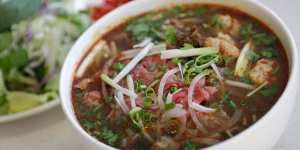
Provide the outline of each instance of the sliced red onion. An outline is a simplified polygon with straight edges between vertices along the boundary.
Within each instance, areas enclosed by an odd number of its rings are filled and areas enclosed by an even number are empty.
[[[164,104],[163,99],[162,99],[164,92],[164,87],[169,77],[176,74],[179,70],[178,68],[173,68],[175,69],[172,69],[166,72],[163,76],[160,82],[158,90],[158,95],[157,100],[159,105],[162,110],[164,106]]]
[[[118,90],[115,96],[115,99],[123,111],[123,112],[127,114],[129,111],[129,109],[125,102],[123,93],[119,91]]]
[[[134,45],[133,48],[140,48],[144,47],[152,42],[152,38],[146,37],[148,38],[146,38],[140,43]]]
[[[220,80],[224,80],[224,79],[221,75],[221,73],[220,73],[218,68],[214,62],[211,64],[211,66],[215,72],[217,76],[218,79]]]
[[[190,107],[200,112],[211,113],[209,112],[213,112],[216,110],[211,108],[205,107],[203,106],[194,102],[192,102],[192,105]]]
[[[112,80],[117,83],[123,79],[139,62],[147,55],[153,46],[153,43],[150,43],[138,53],[125,67],[125,68]]]
[[[191,108],[195,109],[200,112],[205,112],[207,113],[215,111],[214,109],[208,108],[199,104],[196,105],[196,102],[195,105],[193,101],[194,89],[196,85],[205,75],[206,74],[200,74],[196,76],[192,81],[190,86],[188,90],[188,106]]]
[[[134,83],[133,79],[131,75],[128,75],[127,78],[128,89],[133,92],[134,92]],[[131,108],[137,107],[136,106],[135,98],[130,96],[131,106]]]

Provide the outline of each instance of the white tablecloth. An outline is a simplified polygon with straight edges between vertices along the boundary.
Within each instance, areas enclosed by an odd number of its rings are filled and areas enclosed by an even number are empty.
[[[75,135],[71,130],[71,128],[66,120],[62,111],[60,107],[51,110],[33,117],[15,122],[0,125],[0,150],[83,150],[80,143]],[[279,15],[287,24],[291,30],[299,46],[300,42],[300,0],[260,0],[265,4],[279,14]],[[277,144],[274,148],[274,150],[296,150],[300,149],[300,101],[297,101],[293,115],[286,130]]]

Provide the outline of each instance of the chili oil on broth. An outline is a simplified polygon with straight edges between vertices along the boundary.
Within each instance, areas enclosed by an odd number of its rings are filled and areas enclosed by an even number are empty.
[[[288,79],[288,61],[283,46],[277,38],[273,44],[262,44],[256,43],[255,52],[250,58],[256,57],[255,54],[261,55],[257,60],[250,61],[250,68],[254,67],[258,60],[262,59],[275,60],[279,69],[275,68],[271,86],[269,85],[250,97],[245,97],[250,90],[230,86],[225,84],[223,92],[217,91],[209,101],[205,101],[201,104],[205,106],[223,110],[228,116],[228,118],[222,118],[223,113],[219,113],[216,118],[210,118],[203,114],[197,115],[202,122],[209,122],[208,119],[215,119],[216,122],[220,121],[231,122],[238,109],[242,114],[233,126],[224,129],[220,126],[211,123],[208,133],[204,133],[198,130],[189,116],[187,118],[187,128],[185,132],[178,137],[178,125],[182,123],[176,119],[170,119],[169,121],[161,123],[159,118],[150,118],[147,122],[147,127],[142,131],[134,126],[130,118],[119,108],[113,97],[114,89],[107,85],[105,85],[107,95],[103,93],[103,83],[100,78],[104,68],[109,61],[113,62],[110,66],[108,72],[104,72],[113,78],[116,74],[116,68],[122,68],[122,64],[126,65],[130,60],[121,61],[121,64],[118,64],[121,51],[132,49],[133,45],[138,43],[136,37],[125,29],[136,19],[150,14],[146,13],[133,18],[118,26],[103,36],[101,40],[105,40],[111,48],[111,43],[115,43],[118,53],[106,58],[102,57],[101,62],[94,63],[89,67],[83,77],[75,78],[72,90],[72,99],[76,115],[82,127],[91,135],[100,141],[117,148],[126,149],[150,149],[167,148],[189,149],[206,147],[225,140],[237,134],[246,129],[262,117],[276,102],[284,90]],[[166,20],[174,19],[171,25],[176,27],[177,33],[182,29],[178,29],[176,23],[186,21],[183,25],[187,30],[186,32],[195,27],[197,31],[202,36],[203,40],[209,37],[216,37],[221,30],[210,27],[206,28],[203,26],[209,26],[214,15],[219,14],[224,14],[236,19],[244,28],[245,35],[241,35],[241,31],[236,35],[229,34],[234,41],[236,46],[241,50],[248,40],[247,34],[251,34],[251,38],[255,38],[260,39],[262,43],[268,43],[268,39],[264,39],[263,33],[275,37],[275,35],[268,27],[258,20],[238,10],[221,6],[213,5],[200,5],[198,6],[183,6],[184,13],[174,11],[182,6],[171,9],[161,10],[157,12],[149,12],[155,16],[169,12],[171,17]],[[241,82],[255,84],[248,77],[242,78],[232,75],[235,68],[236,58],[230,62],[225,64],[225,58],[221,57],[217,67],[228,69],[224,73],[224,78]],[[175,43],[167,43],[168,49],[184,47],[184,43],[189,43],[196,47],[203,47],[203,43],[193,41],[193,39],[177,39],[181,37],[176,35]],[[146,59],[148,62],[160,61],[158,56],[149,56],[143,60],[140,64]],[[199,16],[185,16],[188,12],[192,12],[198,10]],[[166,42],[166,39],[154,35],[156,42]],[[168,70],[176,67],[170,59],[164,64],[170,64]],[[157,74],[163,70],[158,68],[161,64],[157,62],[155,70]],[[151,141],[140,132],[147,132],[154,141]],[[157,136],[155,128],[162,128],[160,137]],[[122,80],[119,84],[127,88],[126,82]],[[175,142],[176,147],[170,147],[170,140]],[[275,49],[277,54],[272,54],[270,49]],[[153,89],[157,95],[157,84]],[[153,112],[154,116],[159,114],[159,112]],[[161,75],[156,79],[160,80]],[[169,21],[161,21],[165,23]],[[183,34],[188,37],[191,35],[187,35]],[[269,49],[270,51],[263,52]],[[173,13],[176,17],[172,16]]]

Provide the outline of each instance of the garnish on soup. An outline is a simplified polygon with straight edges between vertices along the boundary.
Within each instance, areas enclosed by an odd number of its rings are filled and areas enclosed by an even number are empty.
[[[196,149],[206,147],[223,141],[241,132],[253,124],[267,112],[277,100],[286,86],[288,75],[287,59],[282,46],[275,34],[259,21],[237,10],[220,6],[210,5],[202,5],[198,6],[181,6],[149,13],[133,18],[115,28],[104,36],[92,47],[90,52],[82,61],[76,73],[73,89],[73,102],[77,117],[80,123],[85,130],[100,141],[117,148],[124,149]]]

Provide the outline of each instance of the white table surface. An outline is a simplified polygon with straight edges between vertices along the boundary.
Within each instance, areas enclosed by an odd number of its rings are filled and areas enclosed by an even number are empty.
[[[22,120],[10,123],[0,125],[0,150],[83,150],[83,149],[75,134],[72,131],[70,126],[66,120],[60,106],[38,115]],[[300,44],[300,0],[260,0],[264,3],[269,7],[273,9],[287,24],[291,30],[296,40],[298,47]],[[277,144],[274,148],[274,150],[296,150],[300,149],[300,101],[297,101],[293,115],[290,120],[289,124],[281,138]]]

